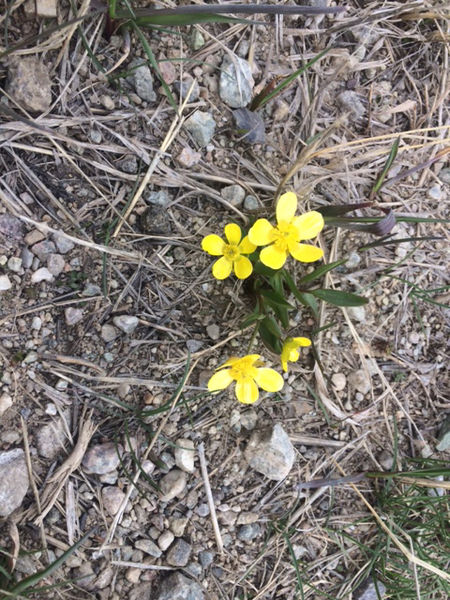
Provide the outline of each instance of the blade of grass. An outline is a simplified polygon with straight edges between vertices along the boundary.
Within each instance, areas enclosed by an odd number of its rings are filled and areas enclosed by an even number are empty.
[[[375,196],[381,188],[388,173],[397,155],[399,145],[401,138],[399,137],[395,139],[395,140],[384,167],[375,184],[370,194],[369,199],[373,200]]]

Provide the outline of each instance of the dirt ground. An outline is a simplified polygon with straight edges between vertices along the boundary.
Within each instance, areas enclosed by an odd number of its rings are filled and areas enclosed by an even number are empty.
[[[37,574],[34,584],[12,597],[128,599],[214,599],[375,598],[374,577],[389,598],[447,598],[449,581],[417,563],[414,542],[403,536],[382,502],[383,479],[301,486],[316,479],[332,479],[373,471],[407,470],[414,460],[449,459],[440,441],[449,409],[447,367],[448,274],[445,261],[450,177],[448,75],[449,9],[445,1],[379,2],[348,0],[344,14],[326,16],[257,16],[267,24],[218,23],[144,32],[168,87],[179,102],[179,82],[189,76],[198,83],[198,97],[176,112],[153,71],[153,89],[140,93],[129,65],[147,58],[137,31],[104,35],[104,15],[89,15],[89,2],[60,3],[57,19],[36,17],[30,3],[2,1],[1,29],[0,70],[0,457],[11,450],[23,449],[23,471],[3,470],[3,489],[19,496],[19,504],[0,521],[0,574],[5,598],[10,597],[12,565],[15,581]],[[327,262],[347,257],[347,263],[325,275],[322,286],[357,293],[369,300],[364,307],[338,308],[322,303],[317,319],[304,306],[290,314],[293,334],[312,337],[322,370],[309,349],[290,369],[281,393],[263,393],[255,406],[239,405],[231,389],[212,396],[205,387],[215,368],[232,355],[245,354],[253,334],[239,325],[253,307],[242,283],[232,278],[219,282],[211,276],[212,258],[201,251],[201,238],[233,221],[246,228],[257,218],[271,216],[279,183],[298,194],[300,211],[367,201],[397,138],[400,148],[373,208],[357,211],[358,216],[380,216],[380,207],[411,218],[397,223],[393,232],[405,243],[360,247],[380,239],[371,234],[327,226],[318,238]],[[259,112],[265,125],[265,142],[251,145],[237,132],[220,84],[224,55],[249,61],[255,97],[271,80],[289,75],[329,46],[329,51]],[[251,437],[280,423],[295,448],[295,462],[285,480],[270,480],[250,467],[245,452]],[[19,62],[31,58],[40,83],[35,93],[46,108],[34,113],[20,103]],[[198,110],[216,121],[212,137],[203,144],[184,123]],[[38,575],[87,533],[91,535],[52,572]],[[412,595],[396,579],[401,563],[410,572]],[[256,340],[253,349],[280,371],[279,361]],[[442,549],[429,560],[445,574],[449,566]],[[67,28],[42,33],[76,15],[89,17]],[[396,535],[412,554],[408,558],[395,542]],[[371,510],[394,531],[390,538]],[[389,493],[402,495],[407,488],[394,484]],[[294,275],[305,273],[305,266],[292,264]],[[186,576],[175,587],[174,572]],[[311,2],[315,6],[345,3]]]

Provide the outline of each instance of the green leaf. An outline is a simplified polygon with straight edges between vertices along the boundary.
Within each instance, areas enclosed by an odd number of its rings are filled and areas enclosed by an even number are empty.
[[[391,150],[385,165],[372,190],[370,194],[370,197],[372,200],[381,188],[384,182],[385,178],[391,167],[397,155],[399,145],[400,141],[400,135],[394,142]]]
[[[282,295],[273,290],[263,289],[259,293],[263,296],[264,300],[268,300],[271,305],[275,304],[276,305],[283,306],[287,308],[293,309],[294,307],[288,302],[285,299]]]
[[[346,307],[355,306],[360,306],[365,305],[368,301],[367,299],[355,294],[338,290],[326,289],[309,290],[311,294],[320,299],[333,305]]]
[[[289,317],[287,308],[283,306],[277,305],[273,305],[272,308],[275,314],[278,318],[284,328],[287,329],[289,326]]]
[[[263,342],[269,350],[277,354],[281,354],[282,346],[281,339],[281,333],[274,319],[270,317],[267,317],[260,323],[258,331]]]
[[[240,327],[242,329],[244,329],[256,322],[256,321],[261,320],[265,317],[259,313],[260,312],[255,311],[250,314],[241,322]]]
[[[319,313],[319,308],[318,303],[315,297],[311,294],[307,292],[298,292],[298,300],[305,306],[309,308],[313,313],[316,318],[318,317]]]
[[[277,271],[266,266],[262,263],[259,260],[254,266],[253,270],[255,274],[271,277],[275,275]]]
[[[303,277],[299,281],[300,285],[309,283],[319,278],[324,275],[328,272],[347,262],[348,259],[341,259],[341,260],[320,266],[311,273]]]

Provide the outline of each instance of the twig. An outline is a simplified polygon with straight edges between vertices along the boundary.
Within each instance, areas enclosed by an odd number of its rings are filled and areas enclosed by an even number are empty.
[[[220,553],[223,553],[223,542],[219,527],[213,498],[208,475],[203,441],[198,445],[198,452],[205,490],[210,511],[211,519],[218,549]]]

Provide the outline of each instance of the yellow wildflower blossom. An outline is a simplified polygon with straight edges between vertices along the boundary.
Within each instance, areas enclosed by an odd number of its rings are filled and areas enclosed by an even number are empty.
[[[251,261],[244,255],[253,253],[256,248],[256,246],[250,242],[247,235],[242,239],[241,228],[236,224],[232,223],[225,226],[224,231],[227,242],[223,241],[218,235],[212,234],[205,237],[202,241],[202,249],[211,255],[221,257],[213,264],[212,269],[213,276],[217,279],[222,280],[228,277],[233,269],[236,276],[240,279],[246,279],[251,275],[253,268]]]
[[[298,337],[292,338],[288,337],[284,342],[281,354],[281,361],[283,369],[286,373],[288,370],[288,362],[296,362],[299,358],[300,354],[298,350],[299,347],[307,347],[311,345],[311,341],[307,338],[303,337]]]
[[[251,354],[241,358],[233,357],[231,358],[218,368],[216,373],[211,377],[208,383],[208,391],[215,392],[225,389],[234,381],[236,381],[235,391],[237,398],[241,403],[248,404],[254,403],[259,398],[259,393],[258,386],[264,390],[270,392],[278,392],[283,386],[284,382],[282,376],[273,369],[259,366],[262,364],[260,360],[261,356],[257,354]]]
[[[309,240],[317,236],[324,226],[324,219],[318,211],[311,211],[299,216],[295,216],[297,205],[297,196],[290,191],[281,196],[277,204],[276,211],[277,227],[272,226],[267,219],[258,219],[249,231],[248,237],[250,242],[258,246],[268,246],[260,251],[260,259],[263,264],[273,269],[280,269],[284,264],[289,254],[296,260],[307,263],[316,261],[323,257],[323,252],[320,248],[307,244],[298,243],[302,240]]]

